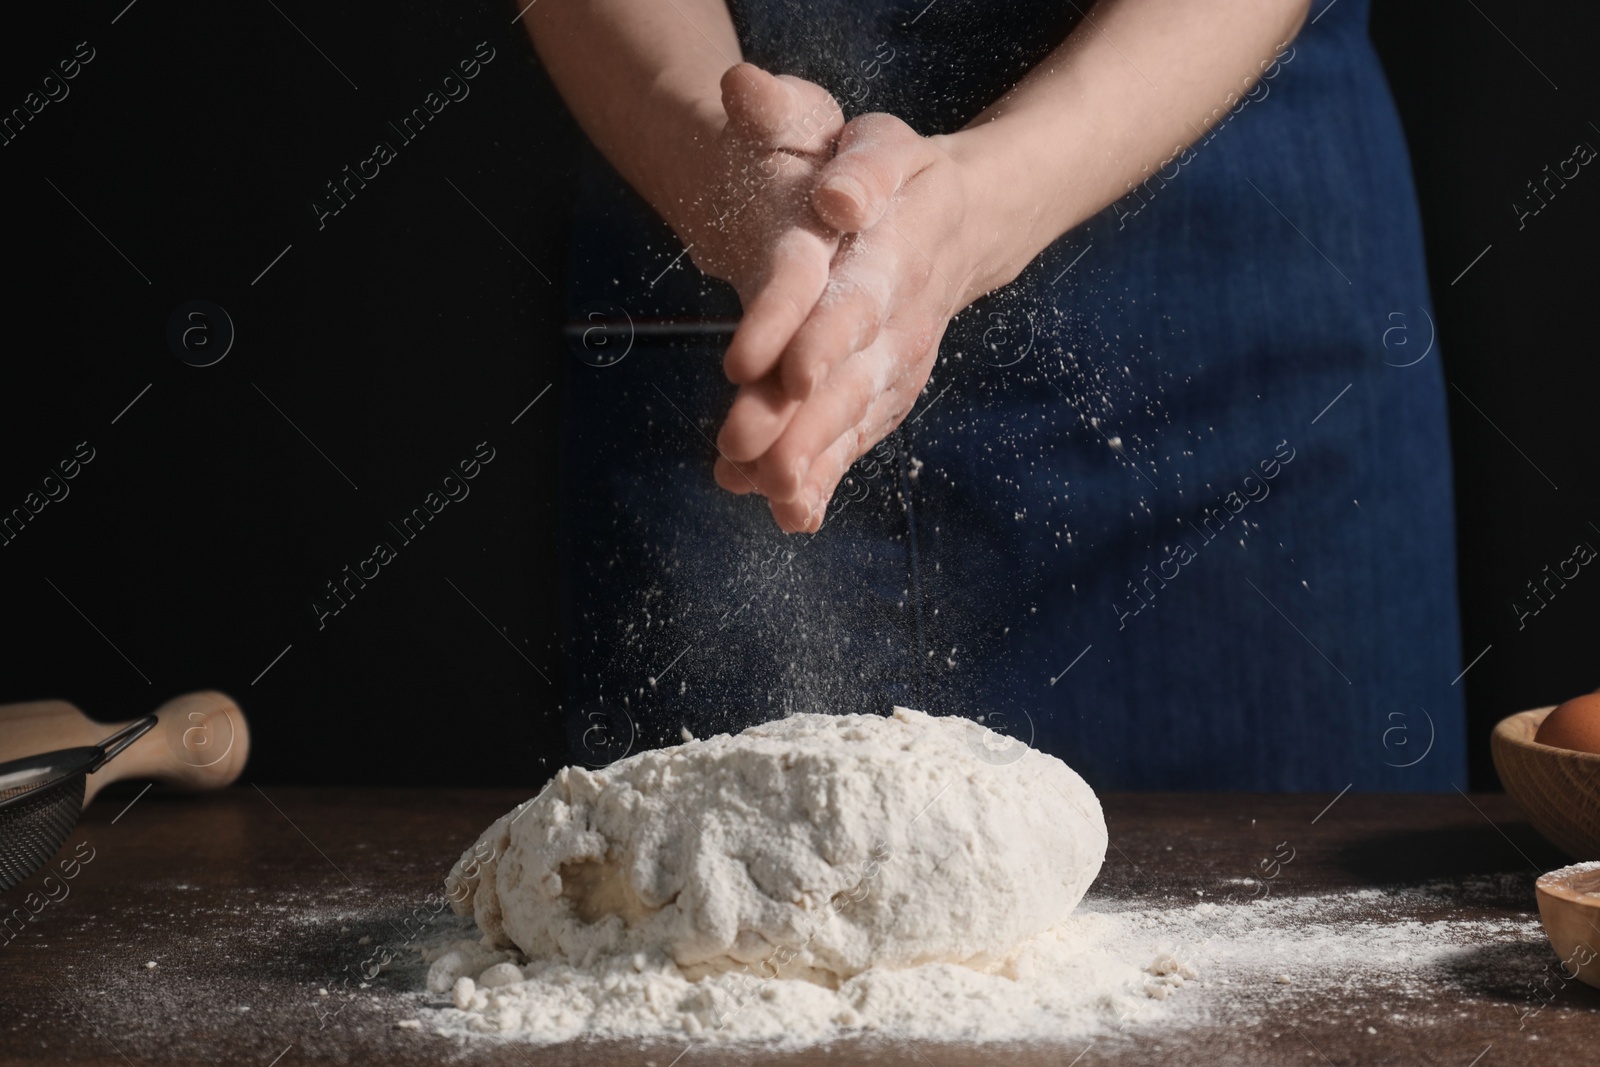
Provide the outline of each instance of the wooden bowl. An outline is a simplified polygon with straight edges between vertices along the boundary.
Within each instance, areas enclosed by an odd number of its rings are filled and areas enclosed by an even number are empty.
[[[1600,866],[1590,863],[1566,868],[1546,874],[1536,881],[1536,891],[1541,919],[1552,946],[1561,960],[1562,975],[1569,979],[1575,977],[1589,985],[1600,988]]]
[[[1499,722],[1490,738],[1493,762],[1506,790],[1542,835],[1577,860],[1600,860],[1600,755],[1553,747],[1535,742],[1534,734],[1553,706],[1516,713]]]

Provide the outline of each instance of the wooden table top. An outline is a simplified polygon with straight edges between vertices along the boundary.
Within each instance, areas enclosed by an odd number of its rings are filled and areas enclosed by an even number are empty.
[[[485,1040],[460,1042],[396,1026],[416,1011],[391,972],[344,998],[318,997],[347,968],[354,970],[441,886],[442,875],[482,828],[522,798],[521,791],[238,788],[202,797],[118,789],[96,801],[50,869],[0,897],[0,917],[14,916],[0,940],[0,1064],[145,1064],[459,1063],[666,1066],[682,1048],[613,1041],[536,1047]],[[1090,897],[1149,906],[1186,903],[1247,871],[1283,841],[1293,842],[1293,864],[1273,886],[1278,894],[1328,894],[1370,888],[1472,883],[1477,888],[1442,909],[1438,897],[1418,897],[1419,918],[1526,918],[1536,913],[1533,878],[1565,863],[1501,795],[1389,795],[1302,796],[1144,794],[1103,797],[1114,848]],[[1069,1046],[985,1047],[853,1041],[789,1053],[752,1046],[696,1046],[677,1067],[735,1064],[987,1065],[1002,1057],[1017,1067],[1116,1064],[1443,1064],[1600,1063],[1600,990],[1551,979],[1559,962],[1544,941],[1486,945],[1481,968],[1468,961],[1441,974],[1433,1007],[1389,1023],[1384,989],[1350,988],[1317,999],[1287,998],[1267,1023],[1219,1018],[1181,1030],[1139,1029]],[[1397,921],[1392,907],[1374,913],[1374,921]]]

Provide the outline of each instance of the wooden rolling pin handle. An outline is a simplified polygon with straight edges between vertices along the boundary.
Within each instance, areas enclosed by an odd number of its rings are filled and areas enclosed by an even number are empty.
[[[218,789],[237,780],[248,759],[250,740],[244,717],[234,700],[219,692],[203,691],[178,697],[156,709],[157,725],[87,780],[87,798],[111,781],[148,778],[176,787],[195,790]],[[122,723],[104,727],[108,734]]]
[[[86,779],[85,804],[105,785],[127,779],[152,779],[178,787],[199,790],[220,788],[237,780],[248,759],[250,747],[248,724],[234,700],[219,692],[204,691],[177,697],[155,711],[158,723]],[[57,750],[101,745],[134,721],[104,724],[91,719],[69,702],[52,700],[0,706],[0,763]]]

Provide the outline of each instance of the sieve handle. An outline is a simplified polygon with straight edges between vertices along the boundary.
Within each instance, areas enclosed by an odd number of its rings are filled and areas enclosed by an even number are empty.
[[[99,742],[101,753],[87,769],[85,773],[93,773],[128,747],[157,724],[157,715],[150,714],[123,727]]]

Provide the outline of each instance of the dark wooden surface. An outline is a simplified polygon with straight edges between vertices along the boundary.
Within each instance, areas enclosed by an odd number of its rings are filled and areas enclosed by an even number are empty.
[[[119,788],[91,807],[61,855],[94,856],[50,890],[56,895],[8,942],[0,935],[0,1064],[254,1064],[349,1063],[620,1064],[665,1067],[682,1047],[597,1042],[538,1049],[483,1040],[462,1044],[395,1026],[416,1008],[400,991],[405,976],[385,972],[363,991],[338,982],[388,942],[440,887],[442,874],[483,827],[522,797],[520,792],[237,788],[212,796],[143,795]],[[1534,876],[1566,861],[1538,838],[1503,796],[1350,796],[1313,822],[1328,796],[1115,795],[1104,798],[1114,848],[1093,894],[1149,904],[1189,903],[1247,871],[1281,841],[1293,841],[1296,857],[1275,891],[1300,895],[1471,879],[1499,886],[1448,909],[1459,919],[1532,915]],[[1475,1064],[1600,1062],[1600,991],[1569,983],[1522,1026],[1529,986],[1554,959],[1546,945],[1525,943],[1476,974],[1470,962],[1442,977],[1432,1014],[1370,1033],[1351,1018],[1378,1014],[1385,991],[1356,988],[1317,1003],[1286,999],[1281,1017],[1243,1027],[1223,1018],[1196,1030],[1137,1032],[1074,1046],[1005,1049],[855,1042],[788,1054],[744,1047],[696,1047],[678,1066],[745,1063],[1014,1064],[1118,1064]],[[0,897],[4,915],[42,888],[42,873]]]

